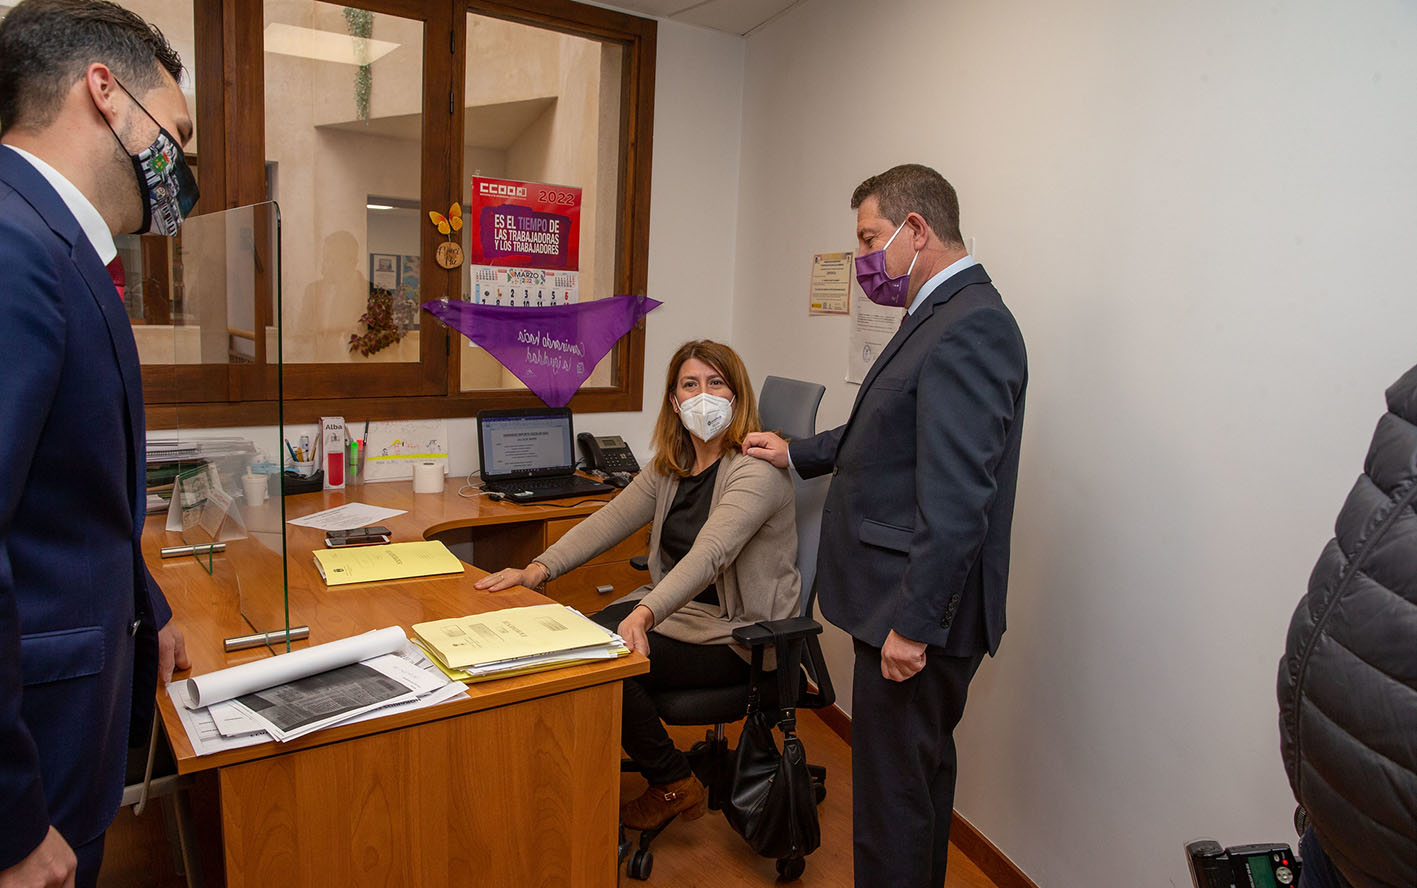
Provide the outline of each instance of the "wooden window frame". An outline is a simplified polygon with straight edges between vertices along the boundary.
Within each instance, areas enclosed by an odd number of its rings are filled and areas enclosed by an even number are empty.
[[[420,200],[424,209],[447,206],[448,195],[459,195],[464,178],[462,137],[468,13],[482,15],[616,44],[622,48],[619,180],[620,200],[615,211],[614,293],[646,293],[647,283],[650,188],[657,22],[566,0],[362,0],[359,7],[424,22],[424,89]],[[202,152],[202,197],[196,212],[214,212],[267,200],[264,111],[263,0],[194,0],[195,58],[190,62],[197,89],[198,142]],[[420,330],[421,360],[417,363],[369,364],[286,364],[283,369],[281,412],[285,423],[310,423],[327,414],[378,420],[472,416],[481,408],[538,406],[541,401],[525,389],[462,391],[457,353],[461,337],[423,311]],[[148,428],[195,427],[268,424],[278,393],[273,368],[236,365],[150,365],[143,368]],[[642,319],[611,353],[613,385],[580,389],[568,406],[579,412],[639,411],[643,403],[645,323]],[[458,273],[425,275],[421,298],[443,298],[460,285]],[[433,253],[443,238],[430,226],[421,226],[422,268],[437,269]]]

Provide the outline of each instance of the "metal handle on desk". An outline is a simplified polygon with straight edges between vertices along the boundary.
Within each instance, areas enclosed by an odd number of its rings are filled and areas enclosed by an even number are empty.
[[[212,543],[205,543],[164,547],[160,549],[160,557],[165,558],[181,557],[191,555],[202,555],[225,552],[227,544],[223,542],[214,542]]]
[[[291,642],[308,639],[310,631],[308,626],[290,627],[288,632],[284,630],[276,630],[248,635],[231,637],[224,640],[224,651],[229,652],[289,641]]]
[[[595,587],[598,594],[603,595],[607,595],[613,593],[615,587],[612,585],[606,584],[608,585],[599,585]]]

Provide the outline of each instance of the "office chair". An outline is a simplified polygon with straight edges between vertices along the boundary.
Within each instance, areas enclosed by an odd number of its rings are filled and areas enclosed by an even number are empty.
[[[179,863],[189,888],[200,888],[203,884],[187,790],[194,782],[193,776],[178,774],[158,716],[155,711],[147,749],[137,748],[130,751],[124,787],[119,807],[133,806],[135,816],[143,813],[149,799],[169,797],[172,805],[164,808],[167,833],[173,845],[175,863]]]
[[[803,481],[793,476],[798,528],[798,563],[804,592],[800,617],[763,622],[735,631],[735,639],[748,647],[774,644],[779,665],[789,669],[800,663],[800,677],[795,700],[780,700],[777,681],[759,681],[760,707],[790,717],[795,707],[823,708],[834,703],[835,695],[818,639],[823,627],[812,618],[814,606],[813,580],[826,478]],[[734,753],[726,740],[725,725],[745,718],[751,684],[659,691],[651,696],[664,723],[677,726],[712,725],[705,737],[687,752],[695,774],[708,789],[708,808],[721,810],[734,763]],[[815,435],[816,412],[825,390],[823,385],[770,376],[764,380],[758,405],[764,428],[790,439]],[[618,858],[628,861],[626,872],[632,879],[648,879],[654,862],[650,844],[669,823],[656,829],[642,831],[633,852],[622,827]],[[805,869],[804,857],[778,859],[778,874],[789,881],[800,877]],[[811,765],[818,805],[825,797],[825,767]],[[647,569],[646,557],[631,560],[639,569]]]

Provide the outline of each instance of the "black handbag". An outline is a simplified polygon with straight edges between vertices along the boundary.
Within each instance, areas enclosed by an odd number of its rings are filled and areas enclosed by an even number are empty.
[[[725,818],[759,855],[781,859],[805,857],[819,846],[821,838],[816,802],[816,794],[801,740],[796,736],[793,709],[785,709],[779,727],[784,734],[781,751],[775,742],[772,719],[759,707],[756,681],[762,651],[754,649],[754,686],[751,693],[748,713],[736,752],[734,769],[729,777],[724,809]],[[780,685],[796,678],[796,669],[779,669]],[[780,690],[779,701],[788,699],[786,692]]]

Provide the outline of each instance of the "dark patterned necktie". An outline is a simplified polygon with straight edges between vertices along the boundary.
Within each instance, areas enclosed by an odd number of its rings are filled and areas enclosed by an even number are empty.
[[[116,256],[107,266],[109,272],[121,303],[125,297],[125,272],[120,256]]]

